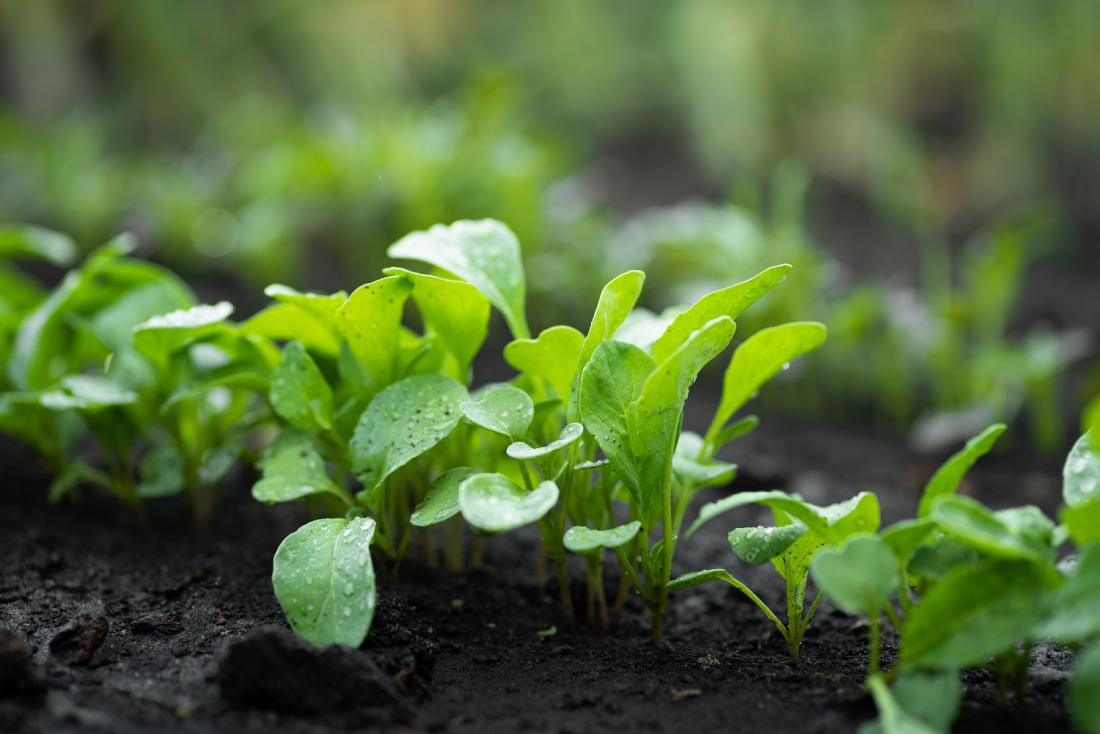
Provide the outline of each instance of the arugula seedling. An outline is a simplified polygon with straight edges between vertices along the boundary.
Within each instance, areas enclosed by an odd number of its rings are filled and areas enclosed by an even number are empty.
[[[879,505],[875,494],[863,492],[846,501],[823,507],[813,505],[794,495],[778,491],[740,493],[703,506],[697,519],[688,530],[689,537],[707,522],[732,509],[751,504],[758,504],[771,508],[776,524],[772,527],[750,527],[735,529],[728,536],[731,549],[744,562],[754,565],[770,562],[786,583],[786,622],[781,621],[771,608],[746,585],[723,569],[697,571],[680,576],[671,583],[673,590],[685,589],[711,581],[724,581],[739,590],[758,606],[776,627],[786,642],[792,659],[799,660],[801,642],[821,600],[820,590],[807,610],[804,603],[811,562],[826,546],[834,546],[854,535],[877,531],[879,524]]]

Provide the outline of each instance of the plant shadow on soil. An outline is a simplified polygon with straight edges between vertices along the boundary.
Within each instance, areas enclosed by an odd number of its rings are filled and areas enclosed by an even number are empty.
[[[653,646],[641,605],[632,602],[611,634],[563,624],[553,586],[542,593],[534,585],[535,533],[519,533],[489,539],[485,569],[456,574],[408,562],[397,579],[382,577],[376,618],[364,648],[315,650],[288,632],[270,586],[270,556],[282,537],[307,518],[300,507],[262,507],[247,496],[248,476],[241,476],[225,491],[214,527],[200,537],[182,520],[186,509],[171,502],[153,506],[144,529],[115,504],[86,493],[81,502],[53,509],[45,505],[44,479],[25,450],[6,444],[1,454],[10,473],[0,508],[4,558],[0,579],[0,731],[105,732],[167,731],[322,732],[362,728],[464,731],[674,731],[734,726],[741,731],[853,732],[875,713],[862,687],[867,663],[867,625],[824,604],[806,637],[801,663],[789,661],[783,641],[753,605],[727,586],[711,585],[674,596],[664,645]],[[729,453],[742,467],[735,489],[786,488],[816,502],[837,501],[865,488],[879,492],[885,524],[911,514],[936,461],[913,457],[898,442],[854,432],[768,420]],[[1049,732],[1069,730],[1062,690],[1073,656],[1059,647],[1040,645],[1035,652],[1026,700],[1004,701],[991,674],[971,671],[956,731]],[[1032,502],[1051,514],[1059,501],[1059,467],[1003,453],[984,459],[964,489],[997,508]],[[747,568],[733,557],[724,537],[733,525],[768,521],[764,512],[746,509],[707,526],[678,547],[678,571],[719,566],[733,570],[776,606],[782,598],[781,580],[767,568]],[[581,564],[574,563],[575,597],[582,601]],[[884,665],[893,662],[895,639],[886,637]],[[728,487],[698,499],[696,505],[729,492]]]

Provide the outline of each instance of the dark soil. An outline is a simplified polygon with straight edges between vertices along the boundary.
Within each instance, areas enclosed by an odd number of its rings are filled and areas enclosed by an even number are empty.
[[[824,605],[808,635],[800,664],[788,659],[783,642],[754,607],[727,587],[703,587],[674,598],[664,645],[652,646],[641,607],[631,606],[611,635],[563,624],[554,590],[538,591],[533,582],[535,539],[519,533],[489,540],[485,570],[456,574],[408,563],[398,579],[383,578],[376,620],[364,649],[313,649],[288,633],[270,587],[270,557],[282,537],[305,519],[300,508],[265,508],[247,498],[247,476],[226,491],[215,526],[203,537],[190,531],[182,506],[154,505],[144,529],[115,504],[86,494],[81,504],[49,509],[28,455],[9,446],[3,457],[9,478],[0,503],[0,732],[269,732],[323,732],[355,729],[469,731],[664,731],[699,730],[851,732],[875,713],[861,686],[866,670],[866,625]],[[920,487],[936,466],[874,436],[768,423],[731,453],[743,468],[737,488],[785,487],[822,503],[868,488],[882,493],[884,523],[913,513]],[[1061,688],[1073,659],[1057,647],[1038,648],[1025,701],[1003,703],[992,675],[980,671],[966,674],[967,692],[957,730],[967,732],[1049,732],[1069,730]],[[1032,502],[1052,513],[1058,502],[1058,468],[1002,454],[985,460],[966,489],[995,507]],[[680,546],[679,559],[683,569],[739,565],[723,539],[729,524],[756,519],[750,508],[727,523],[716,522]],[[781,583],[768,569],[738,567],[737,573],[762,588],[765,599],[778,603]],[[583,594],[579,563],[575,575],[578,602]],[[894,655],[893,638],[887,639],[886,658]]]

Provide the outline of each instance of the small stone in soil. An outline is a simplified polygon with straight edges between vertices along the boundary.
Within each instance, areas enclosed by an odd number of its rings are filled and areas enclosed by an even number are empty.
[[[51,655],[71,666],[84,666],[88,664],[107,636],[109,624],[105,615],[99,610],[85,608],[77,612],[68,623],[61,627],[50,639],[49,648]]]

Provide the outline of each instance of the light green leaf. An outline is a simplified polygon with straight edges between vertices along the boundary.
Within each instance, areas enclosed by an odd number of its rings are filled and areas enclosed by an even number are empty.
[[[1074,571],[1066,583],[1055,592],[1048,605],[1049,615],[1037,626],[1036,637],[1053,639],[1068,644],[1083,642],[1100,636],[1100,598],[1100,545],[1093,545],[1083,550]]]
[[[337,326],[364,372],[365,386],[368,392],[377,392],[394,381],[397,362],[399,338],[404,305],[413,288],[412,282],[400,276],[384,277],[356,289],[337,312]]]
[[[1091,434],[1093,447],[1096,452],[1100,454],[1100,396],[1096,396],[1086,408],[1083,419],[1083,429],[1085,434]]]
[[[318,367],[303,345],[297,341],[288,343],[283,351],[282,359],[272,375],[270,389],[270,397],[274,411],[293,427],[307,431],[330,431],[333,426],[333,396],[331,388]]]
[[[707,295],[675,317],[671,323],[653,345],[652,353],[655,361],[662,362],[678,349],[693,333],[715,319],[722,317],[735,319],[746,309],[758,300],[786,275],[792,266],[784,264],[768,268],[750,279]]]
[[[113,407],[129,405],[137,403],[138,395],[107,378],[88,375],[68,375],[62,379],[58,387],[37,393],[37,402],[46,409],[56,411],[77,410],[87,412],[94,412]]]
[[[906,564],[918,547],[936,527],[934,522],[929,517],[898,522],[883,530],[880,534],[881,539],[893,552],[899,563]]]
[[[1049,576],[1035,564],[1027,561],[993,560],[978,565],[958,568],[930,588],[906,619],[902,632],[901,662],[908,667],[954,670],[982,664],[991,656],[998,654],[1029,638],[1042,613],[1044,592],[1049,585]]]
[[[962,450],[953,456],[934,474],[925,487],[918,509],[918,517],[924,517],[932,511],[935,501],[944,496],[954,494],[965,475],[979,459],[990,451],[997,440],[1006,430],[1005,424],[994,424],[970,440]]]
[[[499,221],[485,219],[476,221],[458,221],[449,226],[437,224],[426,231],[413,232],[392,245],[387,252],[391,258],[408,259],[425,262],[459,277],[477,287],[502,314],[516,340],[530,337],[525,315],[526,283],[518,240],[512,231]]]
[[[621,274],[606,284],[602,291],[580,353],[578,369],[583,369],[597,347],[605,341],[611,339],[630,313],[635,305],[644,285],[645,275],[642,271],[632,270]]]
[[[731,531],[728,536],[728,541],[735,554],[742,560],[752,565],[763,564],[782,554],[795,542],[807,532],[806,526],[801,523],[794,523],[777,527],[767,527],[763,526],[740,528]]]
[[[400,275],[410,280],[414,285],[412,296],[430,333],[436,334],[457,361],[460,375],[464,380],[475,357],[481,348],[488,333],[490,303],[477,287],[468,282],[443,278],[392,266],[383,271],[387,275]]]
[[[293,630],[309,642],[319,646],[337,644],[359,647],[366,637],[373,617],[376,601],[376,584],[370,549],[375,531],[375,523],[372,519],[359,517],[351,519],[321,519],[308,523],[283,540],[274,557],[272,578],[275,594]]]
[[[644,308],[635,308],[627,317],[613,336],[615,340],[631,344],[651,353],[654,344],[672,323],[676,316],[685,310],[680,307],[670,307],[658,314]]]
[[[684,431],[680,437],[673,458],[673,470],[677,479],[684,488],[693,492],[703,488],[723,485],[732,482],[736,474],[737,465],[709,460],[700,461],[698,457],[703,447],[703,439],[695,433]]]
[[[323,459],[317,449],[313,438],[308,434],[295,431],[284,431],[274,442],[265,449],[262,459],[257,464],[263,475],[252,487],[252,496],[261,503],[272,504],[298,500],[308,496],[327,493],[338,497],[350,505],[348,493],[337,485],[330,477]]]
[[[563,402],[570,399],[571,385],[577,372],[581,351],[585,338],[579,331],[568,326],[553,326],[541,332],[537,339],[518,339],[505,346],[504,357],[508,364],[523,374],[548,381]]]
[[[827,546],[839,544],[852,535],[874,532],[878,529],[880,520],[878,499],[873,493],[861,492],[850,499],[822,507],[811,507],[818,518],[815,522],[807,522],[808,516],[803,508],[798,508],[799,515],[791,516],[809,526],[810,530],[793,543],[781,556],[772,560],[773,565],[791,586],[805,578],[808,573],[810,564],[817,553]],[[777,523],[781,526],[792,522],[785,505],[777,502],[769,502]]]
[[[879,712],[878,728],[872,727],[861,728],[860,733],[877,732],[884,734],[947,734],[957,714],[963,691],[956,672],[949,671],[941,673],[905,672],[898,676],[892,693],[880,676],[872,676],[867,682]]]
[[[467,467],[461,467],[452,469],[437,477],[429,487],[424,498],[417,506],[410,519],[412,526],[425,527],[441,523],[460,513],[459,501],[459,487],[465,479],[476,473],[474,469]]]
[[[638,462],[640,477],[639,509],[644,525],[660,499],[680,433],[684,405],[689,390],[702,368],[724,350],[732,338],[735,327],[731,319],[724,316],[713,320],[694,332],[648,376],[637,399],[627,407],[626,417],[631,449]]]
[[[31,257],[47,261],[56,266],[68,266],[75,260],[78,252],[75,242],[67,235],[40,227],[28,225],[0,224],[0,258]]]
[[[1075,724],[1082,734],[1100,734],[1100,696],[1096,695],[1100,688],[1100,643],[1094,643],[1078,656],[1074,669],[1073,676],[1068,685],[1070,706]]]
[[[194,305],[194,300],[187,287],[174,276],[166,275],[145,285],[128,290],[120,295],[111,303],[98,310],[90,319],[90,324],[97,337],[114,352],[131,349],[134,328],[153,317],[180,309],[187,309]]]
[[[897,589],[899,580],[899,564],[892,550],[878,536],[861,534],[852,536],[835,548],[823,548],[811,561],[810,572],[817,586],[842,610],[850,614],[863,613],[874,616]]]
[[[633,451],[626,416],[627,409],[640,394],[646,379],[656,367],[651,357],[638,346],[612,340],[603,343],[596,349],[581,375],[578,407],[584,426],[592,434],[610,462],[616,474],[637,502],[640,496],[641,480],[637,458]]]
[[[1072,507],[1100,497],[1100,454],[1095,449],[1092,434],[1087,434],[1081,436],[1070,452],[1064,465],[1063,478],[1063,498],[1066,505]]]
[[[284,341],[297,340],[311,350],[330,357],[339,354],[341,346],[340,338],[335,329],[335,316],[330,324],[324,325],[312,314],[296,305],[285,303],[276,303],[268,306],[241,324],[241,330],[244,335],[264,337],[268,339]]]
[[[279,284],[273,284],[266,287],[264,291],[265,295],[280,303],[295,306],[311,315],[320,323],[332,328],[335,323],[338,310],[343,306],[349,296],[344,290],[329,294],[302,292],[288,286]]]
[[[136,349],[156,362],[162,364],[168,357],[195,342],[221,332],[227,328],[225,323],[235,308],[226,300],[213,305],[204,304],[185,309],[181,309],[151,318],[135,327],[133,333],[133,343]]]
[[[1100,543],[1100,497],[1069,507],[1062,508],[1061,520],[1073,542],[1080,547],[1095,543]]]
[[[476,425],[495,433],[514,439],[522,438],[527,432],[534,416],[534,404],[528,394],[515,386],[504,384],[494,384],[483,388],[471,395],[472,399],[462,403],[460,407],[464,416]]]
[[[972,498],[959,496],[946,496],[934,505],[930,516],[942,531],[987,555],[1010,559],[1024,559],[1040,562],[1052,559],[1054,551],[1051,544],[1053,537],[1053,524],[1036,508],[1032,507],[994,513]]]
[[[542,447],[533,447],[525,442],[515,442],[507,447],[506,452],[509,457],[522,461],[527,461],[540,458],[554,453],[570,446],[582,437],[584,433],[584,426],[579,423],[570,423],[563,428],[558,439]]]
[[[571,552],[583,554],[592,553],[602,549],[612,549],[620,547],[631,541],[637,535],[641,528],[640,522],[636,521],[627,524],[604,530],[598,530],[580,526],[573,526],[566,531],[563,540],[565,547]]]
[[[779,509],[792,517],[796,518],[808,526],[820,531],[826,528],[825,522],[815,507],[796,496],[777,490],[767,491],[741,492],[702,506],[698,517],[688,529],[687,536],[693,535],[703,524],[732,509],[752,504],[761,504],[774,509]]]
[[[500,474],[485,473],[471,475],[461,483],[459,490],[459,507],[464,519],[472,526],[485,532],[499,533],[537,522],[556,505],[559,495],[558,486],[552,481],[544,481],[529,493],[524,490],[507,477]]]
[[[375,396],[361,416],[349,447],[353,463],[353,470],[370,493],[380,486],[390,474],[435,446],[451,433],[462,417],[460,406],[469,396],[462,384],[441,375],[415,375],[395,383]]]
[[[736,349],[724,376],[722,396],[708,435],[713,439],[730,418],[752,398],[763,384],[771,379],[793,360],[821,346],[826,338],[827,331],[824,325],[814,322],[795,322],[761,330],[749,338]]]
[[[760,422],[759,418],[754,414],[738,420],[719,431],[713,439],[713,445],[709,447],[708,453],[713,454],[723,447],[735,440],[754,431],[758,426]]]

